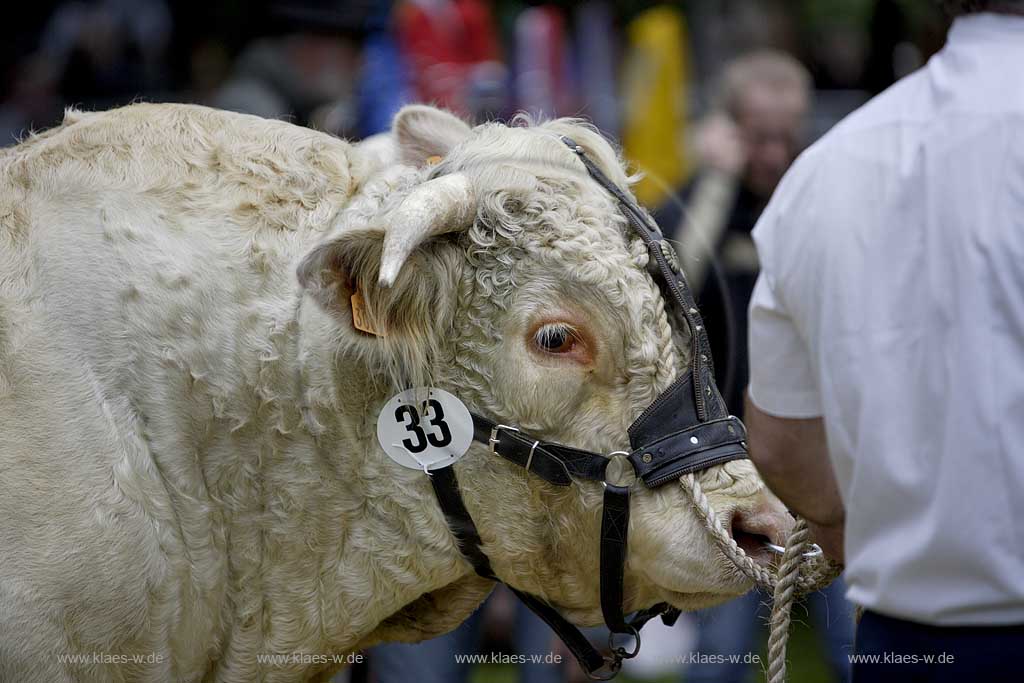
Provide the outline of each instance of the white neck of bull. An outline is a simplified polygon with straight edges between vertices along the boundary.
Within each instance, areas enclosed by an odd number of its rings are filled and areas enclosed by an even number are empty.
[[[338,344],[337,324],[306,298],[295,320],[267,321],[229,331],[238,344],[230,356],[215,363],[190,386],[188,406],[213,406],[211,411],[147,411],[153,456],[167,481],[171,506],[177,509],[176,555],[183,562],[179,576],[193,585],[194,609],[184,609],[183,631],[210,625],[204,641],[230,642],[232,650],[332,652],[354,650],[382,640],[418,640],[448,631],[467,617],[493,587],[477,577],[459,553],[425,475],[390,462],[377,445],[375,422],[380,407],[396,391]],[[444,589],[434,600],[420,600],[425,594]],[[139,402],[158,405],[160,398],[151,396]],[[235,665],[245,668],[252,663],[240,656]],[[191,436],[205,434],[199,448]],[[220,625],[212,614],[228,615]],[[185,552],[186,548],[206,548],[206,552]],[[210,511],[199,520],[196,510]]]

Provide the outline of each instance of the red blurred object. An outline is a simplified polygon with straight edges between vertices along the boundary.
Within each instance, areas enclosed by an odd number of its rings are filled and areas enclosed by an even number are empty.
[[[488,4],[479,0],[408,0],[395,7],[395,27],[399,45],[411,71],[411,79],[418,101],[438,104],[465,115],[472,113],[468,99],[474,72],[482,65],[501,62],[501,53],[497,34]]]

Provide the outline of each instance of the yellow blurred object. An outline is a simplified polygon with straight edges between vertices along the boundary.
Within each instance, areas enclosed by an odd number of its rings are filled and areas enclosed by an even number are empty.
[[[633,188],[639,201],[649,207],[654,207],[666,198],[666,191],[681,185],[689,171],[684,142],[687,119],[689,81],[690,77],[688,32],[682,12],[670,6],[658,6],[642,13],[628,25],[629,55],[624,79],[625,113],[622,131],[624,154],[646,177]]]

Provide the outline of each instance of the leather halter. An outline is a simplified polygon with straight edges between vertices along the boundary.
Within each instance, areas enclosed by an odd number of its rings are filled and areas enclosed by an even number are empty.
[[[473,413],[474,440],[488,445],[492,453],[516,464],[555,486],[571,486],[576,480],[601,481],[604,487],[600,552],[600,586],[602,615],[611,633],[609,640],[610,655],[602,655],[579,630],[539,597],[511,588],[524,604],[548,624],[565,643],[589,678],[606,680],[616,676],[624,659],[634,657],[640,650],[639,629],[656,615],[672,626],[680,611],[664,603],[625,617],[623,579],[625,567],[632,479],[639,478],[645,487],[654,488],[691,473],[731,460],[748,457],[745,428],[739,419],[729,415],[715,383],[710,347],[700,315],[673,251],[649,216],[602,172],[573,140],[561,135],[560,140],[581,160],[590,176],[616,199],[630,226],[650,250],[649,271],[661,289],[673,318],[689,330],[693,351],[691,365],[627,428],[631,450],[605,455],[537,439],[512,426],[498,424]],[[465,507],[452,465],[428,472],[435,493],[460,551],[479,575],[497,581],[474,522]],[[632,649],[615,643],[615,635],[632,637]],[[610,473],[613,461],[618,472]]]

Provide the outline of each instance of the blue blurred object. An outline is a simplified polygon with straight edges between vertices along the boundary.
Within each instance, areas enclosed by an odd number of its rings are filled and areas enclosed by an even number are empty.
[[[375,31],[367,36],[363,46],[363,66],[357,89],[357,129],[360,137],[365,137],[388,130],[394,115],[404,104],[412,101],[412,97],[408,72],[397,43],[391,35],[384,31]]]
[[[606,134],[614,138],[619,136],[619,103],[616,93],[615,32],[612,12],[609,3],[602,1],[585,3],[578,8],[575,31],[579,57],[580,91],[585,97],[583,113],[589,118]]]

